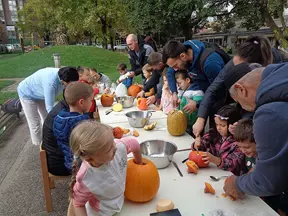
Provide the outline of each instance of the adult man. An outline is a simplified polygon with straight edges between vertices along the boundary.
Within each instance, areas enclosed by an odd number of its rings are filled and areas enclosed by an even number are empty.
[[[162,91],[162,86],[163,88],[162,81],[162,72],[165,67],[165,66],[162,62],[162,54],[158,52],[153,52],[155,53],[150,54],[147,61],[149,65],[153,67],[154,70],[152,76],[146,84],[143,89],[137,96],[138,97],[142,97],[144,93],[149,91],[153,86],[157,85],[157,94],[156,94],[152,96],[148,97],[147,104],[149,105],[156,102],[156,101],[161,99]]]
[[[256,166],[253,172],[239,177],[233,176],[229,177],[225,182],[224,189],[227,194],[237,198],[242,198],[245,193],[256,196],[272,196],[288,191],[288,174],[287,170],[288,158],[288,135],[286,130],[288,123],[288,87],[288,77],[287,75],[288,65],[281,64],[267,66],[266,69],[260,68],[254,70],[243,77],[230,88],[230,94],[235,101],[239,102],[244,109],[248,111],[255,111],[253,122],[254,124],[253,130],[256,144],[257,155]]]
[[[126,42],[129,49],[128,56],[129,54],[129,59],[131,66],[131,73],[130,77],[133,77],[138,75],[141,74],[142,76],[143,84],[145,81],[145,77],[144,77],[142,72],[142,68],[147,62],[148,56],[155,51],[153,49],[150,45],[146,44],[140,44],[136,35],[132,34],[129,34],[126,39]]]
[[[63,91],[63,87],[67,85],[72,81],[78,81],[79,77],[77,70],[73,67],[64,67],[60,69],[58,68],[47,68],[41,69],[37,71],[22,81],[18,86],[17,90],[28,124],[33,145],[39,145],[42,141],[42,123],[45,119],[47,115],[52,109],[54,105],[55,99],[58,94]]]
[[[163,63],[167,64],[170,67],[168,71],[167,76],[169,87],[173,95],[173,104],[176,108],[178,99],[177,94],[177,90],[175,78],[175,71],[179,69],[187,69],[190,76],[193,77],[193,90],[201,90],[204,92],[214,80],[222,69],[224,67],[225,63],[221,56],[215,51],[211,52],[205,59],[202,66],[200,61],[202,53],[204,53],[205,47],[204,43],[197,40],[193,40],[187,41],[183,44],[177,41],[172,40],[165,45],[163,49]],[[194,112],[198,108],[200,104],[196,104],[196,102],[190,100],[188,105],[190,109],[184,110],[190,113]]]

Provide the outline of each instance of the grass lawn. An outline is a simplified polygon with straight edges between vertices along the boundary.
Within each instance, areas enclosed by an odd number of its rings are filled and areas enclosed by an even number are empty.
[[[9,99],[14,98],[18,98],[18,96],[17,92],[0,92],[0,104],[2,104]]]
[[[0,91],[5,87],[13,84],[14,83],[16,82],[12,80],[0,80]]]
[[[119,76],[119,74],[116,69],[117,64],[122,62],[126,63],[129,68],[128,61],[129,63],[127,54],[123,53],[109,51],[99,48],[88,46],[52,46],[54,47],[49,47],[21,55],[18,55],[11,57],[12,54],[1,55],[0,60],[0,78],[19,78],[26,77],[33,73],[37,70],[41,68],[48,67],[54,67],[54,62],[52,57],[53,53],[59,53],[61,60],[61,65],[70,66],[81,66],[94,67],[101,72],[108,75],[114,82]]]

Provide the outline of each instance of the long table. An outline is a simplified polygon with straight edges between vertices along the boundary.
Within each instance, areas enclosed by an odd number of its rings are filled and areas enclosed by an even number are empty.
[[[175,205],[183,216],[207,216],[208,212],[216,209],[231,210],[238,216],[275,216],[279,215],[275,212],[258,197],[247,196],[242,200],[231,201],[228,197],[224,198],[221,194],[224,193],[223,188],[224,180],[220,180],[219,182],[212,181],[209,176],[216,176],[231,175],[231,173],[220,169],[213,165],[211,165],[207,168],[200,169],[197,175],[193,174],[188,174],[186,164],[181,162],[188,157],[190,151],[181,151],[175,153],[173,159],[177,164],[183,175],[181,178],[176,169],[172,164],[168,167],[164,169],[159,169],[160,181],[160,188],[155,198],[149,202],[145,203],[135,203],[125,200],[125,201],[122,211],[115,215],[120,216],[147,216],[156,211],[157,202],[161,199],[169,199],[173,201]],[[158,110],[150,122],[157,121],[157,125],[155,129],[151,131],[146,131],[141,128],[135,129],[139,132],[140,136],[136,138],[140,143],[144,141],[154,139],[167,140],[174,143],[178,146],[178,150],[188,149],[193,141],[193,138],[187,134],[179,137],[175,137],[170,135],[167,130],[167,118],[165,114],[159,111]],[[101,122],[108,124],[113,127],[131,128],[132,129],[127,120],[126,116],[122,117],[116,113],[107,115],[105,115],[105,111],[109,109],[98,105]],[[216,191],[216,195],[206,194],[204,192],[204,182],[210,183]],[[134,106],[128,109],[123,109],[123,113],[130,111],[139,110]]]

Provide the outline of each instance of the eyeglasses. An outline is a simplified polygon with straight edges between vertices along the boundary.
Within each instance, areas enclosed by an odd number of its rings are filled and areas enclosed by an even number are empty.
[[[220,115],[216,114],[213,116],[220,118],[222,120],[228,120],[230,118],[228,117],[224,117]]]

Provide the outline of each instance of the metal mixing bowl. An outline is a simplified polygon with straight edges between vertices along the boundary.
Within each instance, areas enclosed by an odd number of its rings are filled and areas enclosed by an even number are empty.
[[[123,97],[116,97],[116,99],[117,103],[118,103],[122,104],[123,108],[129,108],[133,106],[135,97],[131,96],[125,96]]]
[[[143,155],[148,157],[155,165],[158,169],[167,168],[165,167],[169,166],[172,161],[174,153],[177,151],[177,146],[173,143],[167,141],[161,140],[150,140],[143,142],[140,144],[141,152]]]
[[[147,124],[149,123],[150,118],[152,114],[151,112],[147,111],[133,111],[126,113],[127,118],[130,125],[135,128],[142,128]]]

